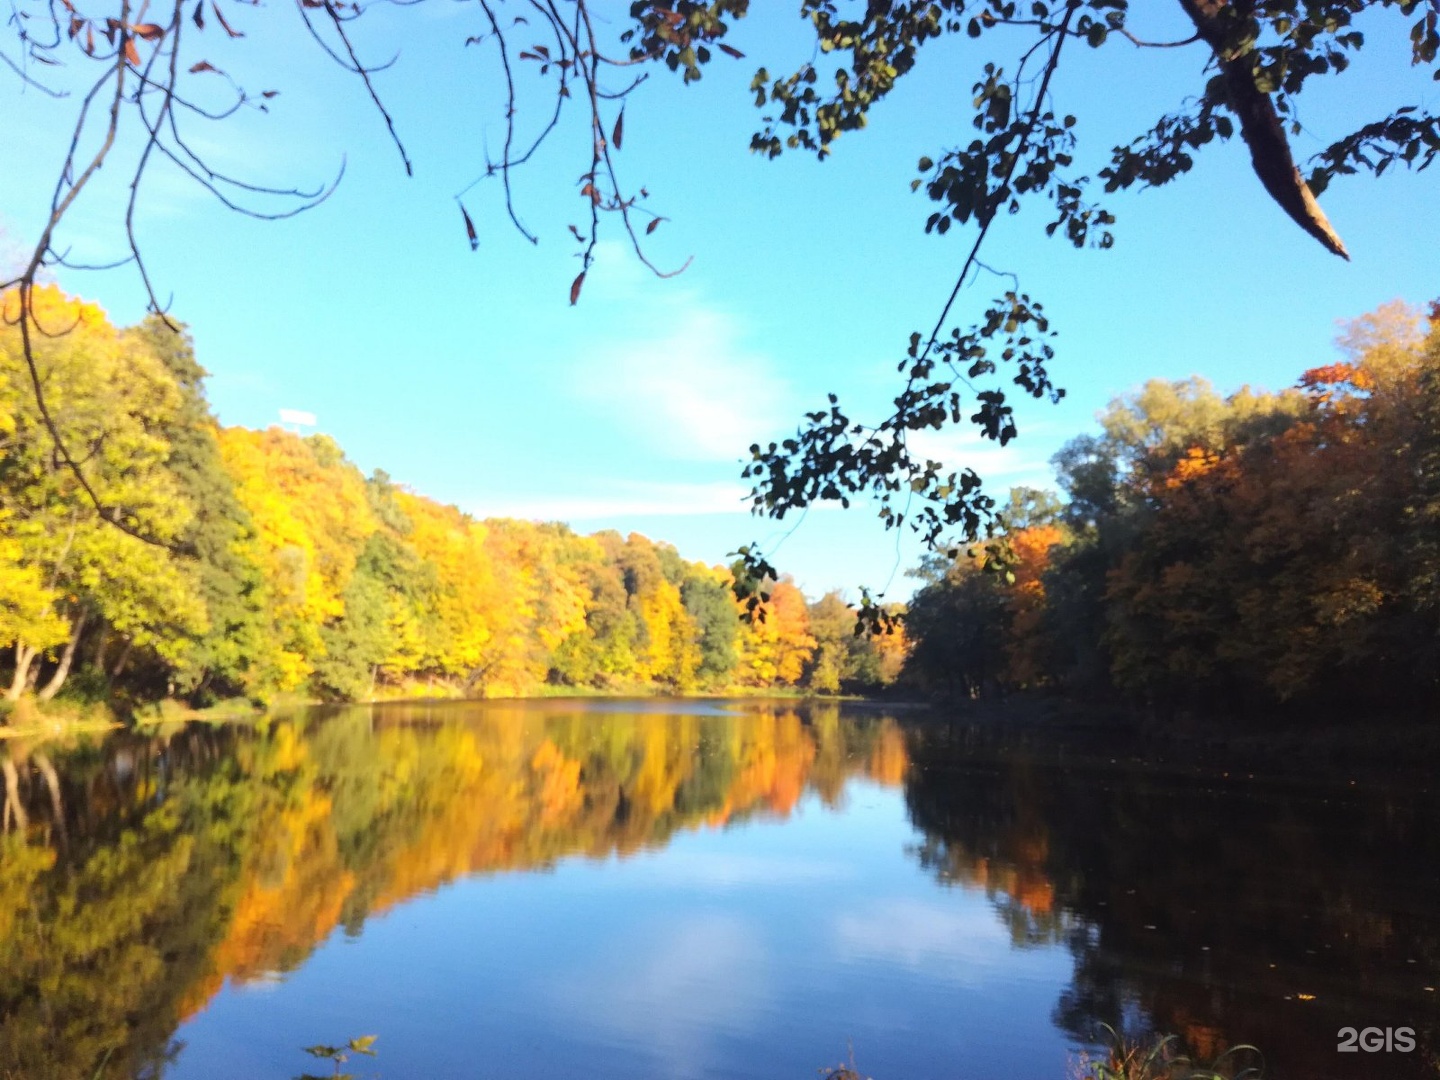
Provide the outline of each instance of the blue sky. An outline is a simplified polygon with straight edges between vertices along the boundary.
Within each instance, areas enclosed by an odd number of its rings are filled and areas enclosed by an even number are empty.
[[[336,196],[309,214],[278,224],[240,219],[177,175],[155,172],[137,224],[155,278],[193,331],[222,422],[264,427],[285,407],[311,411],[357,463],[477,514],[569,520],[581,532],[612,527],[674,542],[686,556],[719,562],[740,544],[759,539],[810,593],[869,584],[903,597],[917,552],[865,511],[814,510],[796,530],[747,515],[739,462],[751,442],[780,436],[833,390],[860,416],[881,417],[910,330],[930,328],[968,246],[967,230],[923,236],[929,201],[908,191],[917,158],[970,138],[966,111],[976,71],[990,54],[968,41],[929,46],[916,73],[822,164],[797,154],[767,163],[747,151],[758,116],[745,89],[757,64],[784,71],[810,55],[791,5],[765,4],[731,38],[747,59],[717,63],[691,88],[657,71],[628,104],[622,170],[668,219],[653,236],[652,257],[663,266],[695,259],[679,278],[655,280],[615,243],[606,242],[577,308],[565,302],[578,266],[566,224],[584,222],[574,180],[585,167],[584,130],[567,129],[516,183],[520,213],[542,242],[532,248],[505,221],[498,184],[481,183],[466,200],[482,238],[472,254],[453,201],[503,135],[493,54],[461,43],[482,28],[473,4],[374,9],[363,46],[376,57],[403,43],[398,64],[377,80],[417,166],[408,180],[359,86],[321,56],[284,5],[235,10],[246,39],[214,43],[208,57],[253,89],[279,89],[269,111],[196,132],[220,164],[263,182],[312,183],[347,165]],[[1418,303],[1440,294],[1431,174],[1338,181],[1321,201],[1354,256],[1347,265],[1300,232],[1260,191],[1240,141],[1206,149],[1191,174],[1167,189],[1116,197],[1118,246],[1110,252],[1076,252],[1043,236],[1038,213],[998,222],[984,256],[1045,302],[1061,334],[1054,377],[1070,394],[1060,407],[1026,401],[1018,410],[1021,438],[1002,451],[961,429],[931,440],[954,465],[972,464],[1000,495],[1011,483],[1047,483],[1049,457],[1067,438],[1092,428],[1096,411],[1148,378],[1205,375],[1220,387],[1290,385],[1303,369],[1331,359],[1335,324],[1397,297]],[[1093,167],[1199,84],[1200,50],[1137,50],[1118,42],[1096,52],[1074,48],[1052,88],[1060,109],[1080,115],[1081,161]],[[1346,75],[1305,92],[1299,157],[1400,103],[1436,106],[1440,87],[1409,67],[1404,20],[1391,14],[1364,23],[1371,42]],[[0,134],[0,222],[13,248],[34,237],[63,148],[68,112],[0,75],[7,122]],[[76,258],[99,261],[121,251],[114,211],[126,177],[116,165],[68,226]],[[133,273],[61,274],[65,288],[98,300],[122,323],[143,314],[143,297]],[[1131,25],[1144,37],[1185,36],[1171,5],[1137,4]],[[962,320],[980,310],[999,282],[982,280],[956,306]]]

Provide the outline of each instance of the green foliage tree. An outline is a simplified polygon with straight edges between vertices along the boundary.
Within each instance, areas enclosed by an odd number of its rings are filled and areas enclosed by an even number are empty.
[[[199,590],[207,616],[207,628],[191,642],[173,677],[181,691],[198,700],[239,694],[260,650],[263,631],[260,570],[241,555],[244,545],[253,538],[253,524],[235,494],[234,480],[226,470],[216,435],[218,424],[204,395],[205,370],[195,359],[192,339],[182,326],[177,332],[153,315],[129,332],[143,349],[162,361],[180,393],[179,406],[157,426],[169,449],[166,464],[192,514],[178,538],[179,545],[195,559]]]
[[[395,653],[396,645],[388,584],[394,572],[393,549],[378,532],[370,537],[343,595],[343,613],[323,626],[320,633],[325,652],[315,660],[315,681],[325,695],[341,700],[362,700],[372,696],[379,668]]]
[[[700,633],[699,646],[700,653],[696,676],[702,686],[723,687],[731,678],[738,661],[737,642],[740,628],[727,575],[697,568],[686,575],[681,585],[681,595],[684,606]]]

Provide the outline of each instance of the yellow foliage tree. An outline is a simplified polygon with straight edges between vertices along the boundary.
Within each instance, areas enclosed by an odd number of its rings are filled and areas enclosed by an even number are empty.
[[[769,599],[761,607],[761,617],[752,620],[743,628],[740,640],[740,678],[748,684],[758,686],[793,686],[799,683],[817,644],[809,629],[809,612],[803,595],[790,579],[786,578],[775,583],[769,591]]]
[[[364,479],[327,436],[304,438],[274,427],[264,431],[228,427],[220,432],[221,454],[236,484],[236,495],[254,522],[255,532],[247,555],[264,571],[266,608],[271,629],[268,651],[253,679],[257,686],[288,690],[298,688],[313,670],[313,661],[325,653],[319,629],[328,621],[345,613],[344,593],[364,542],[379,527],[366,497]]]

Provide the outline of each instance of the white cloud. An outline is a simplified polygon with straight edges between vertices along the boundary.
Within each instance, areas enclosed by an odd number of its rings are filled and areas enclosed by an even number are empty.
[[[711,1045],[717,1036],[742,1034],[753,1026],[771,1003],[775,993],[768,980],[772,960],[751,924],[735,916],[718,912],[695,912],[682,921],[648,926],[616,943],[597,966],[569,973],[553,990],[553,1004],[580,1023],[655,1056],[664,1063],[664,1074],[679,1078],[706,1074]]]
[[[999,925],[992,908],[982,897],[955,896],[956,903],[936,904],[908,898],[878,902],[861,910],[836,914],[833,924],[837,955],[849,962],[879,962],[964,983],[979,982],[982,969],[1007,962],[1011,951],[1008,936]]]
[[[710,852],[691,852],[670,850],[663,859],[651,859],[628,867],[627,880],[632,884],[639,879],[653,886],[721,890],[758,887],[786,888],[835,886],[855,879],[857,872],[852,866],[841,861],[788,856],[783,857]]]
[[[707,305],[694,294],[667,294],[663,306],[653,302],[643,305],[646,314],[630,325],[659,328],[656,332],[609,342],[589,354],[577,377],[577,393],[603,408],[607,417],[620,418],[625,430],[672,459],[730,462],[745,457],[749,445],[790,427],[797,416],[787,384],[777,376],[773,360],[745,346],[741,328],[731,316]],[[623,282],[610,285],[623,290]]]
[[[949,470],[971,468],[986,481],[986,490],[993,495],[1003,495],[1003,487],[1021,485],[1046,488],[1054,486],[1053,470],[1049,463],[1049,445],[1019,439],[1003,447],[972,428],[958,427],[939,431],[927,430],[912,432],[907,439],[913,457],[941,461]],[[1041,430],[1039,425],[1030,425],[1027,435]]]

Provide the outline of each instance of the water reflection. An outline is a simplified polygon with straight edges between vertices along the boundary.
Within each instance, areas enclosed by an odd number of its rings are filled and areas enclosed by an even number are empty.
[[[934,725],[911,733],[912,774],[905,793],[913,821],[926,837],[916,855],[941,881],[985,888],[1018,944],[1064,942],[1074,956],[1074,975],[1055,1008],[1055,1022],[1079,1039],[1094,1035],[1097,1021],[1180,1034],[1194,1053],[1207,1058],[1242,1040],[1264,1048],[1273,1077],[1434,1077],[1440,1070],[1433,1056],[1440,1030],[1440,833],[1440,805],[1433,790],[1339,777],[1304,780],[1222,773],[1188,763],[1140,767],[1095,751],[1001,747],[962,728]],[[1422,1047],[1409,1055],[1336,1054],[1337,1030],[1343,1026],[1414,1027]]]
[[[0,842],[0,1076],[145,1076],[186,1070],[177,1035],[227,988],[265,987],[299,972],[337,932],[407,957],[431,949],[430,967],[384,972],[394,996],[384,1074],[406,1076],[403,1027],[479,1001],[538,1040],[507,1063],[511,1075],[562,1074],[575,1059],[549,1061],[539,1042],[571,1041],[602,1076],[595,1047],[618,1047],[662,1073],[696,1075],[725,1047],[755,1075],[808,1074],[835,1054],[784,1045],[806,1024],[869,1030],[880,1062],[859,1053],[866,1071],[1021,1076],[1064,1075],[1063,1045],[1090,1042],[1098,1022],[1179,1032],[1202,1055],[1244,1039],[1264,1046],[1276,1077],[1373,1077],[1378,1062],[1334,1053],[1339,1026],[1414,1026],[1423,1049],[1384,1061],[1384,1076],[1431,1075],[1422,1051],[1434,1043],[1440,970],[1440,816],[1432,791],[1218,779],[1182,769],[1129,767],[1069,750],[1025,748],[968,729],[828,706],[534,703],[392,707],[308,713],[252,727],[191,727],[149,737],[119,734],[98,747],[0,745],[5,785]],[[449,883],[573,865],[575,860],[617,871],[566,883],[520,875],[498,939],[465,939],[493,895],[453,889],[455,909],[422,946],[385,915]],[[882,789],[902,791],[911,826],[888,808]],[[809,802],[847,812],[815,820],[795,811]],[[563,942],[539,942],[567,920],[575,924]],[[480,955],[510,982],[475,974]],[[360,1031],[306,1031],[293,1044]],[[759,826],[784,822],[786,845]],[[378,977],[358,967],[347,986]],[[1036,1017],[1015,1003],[1044,1001]]]
[[[126,1075],[159,1072],[175,1028],[227,982],[252,983],[295,968],[339,925],[357,934],[368,917],[466,874],[546,867],[567,856],[624,854],[664,843],[675,831],[788,814],[807,788],[836,803],[851,773],[892,779],[904,756],[902,735],[891,721],[840,722],[837,709],[710,711],[708,715],[516,706],[471,710],[399,707],[279,720],[255,729],[192,726],[162,737],[115,736],[99,749],[29,749],[14,741],[5,747],[4,845],[0,860],[0,1073],[55,1076]],[[707,866],[701,877],[767,872],[735,861]]]

